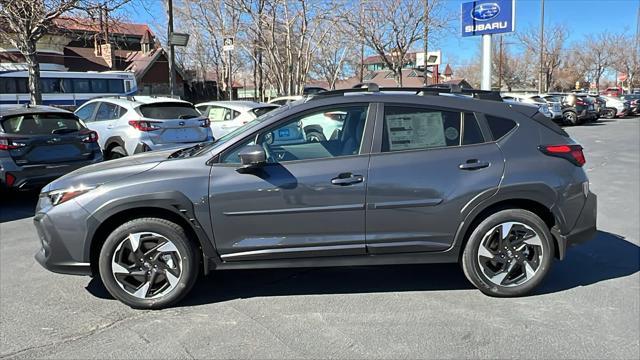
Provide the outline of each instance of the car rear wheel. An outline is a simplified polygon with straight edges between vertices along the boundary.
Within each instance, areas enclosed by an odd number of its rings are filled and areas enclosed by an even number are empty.
[[[101,249],[99,261],[99,272],[105,286],[111,295],[122,302],[134,308],[155,309],[166,307],[174,304],[180,300],[191,290],[198,276],[199,253],[188,238],[184,230],[178,225],[167,220],[156,218],[140,218],[128,222],[115,229],[109,236]]]
[[[321,142],[326,141],[325,135],[321,133],[316,131],[310,131],[306,133],[306,136],[307,142]]]
[[[575,112],[571,111],[566,111],[568,112],[563,113],[564,121],[566,125],[570,125],[573,126],[578,124],[578,120],[577,115]]]
[[[549,271],[554,255],[553,241],[547,225],[534,213],[520,209],[509,209],[495,213],[484,220],[475,228],[466,245],[462,259],[463,270],[468,280],[484,293],[491,296],[505,297],[525,295],[537,287]]]
[[[127,155],[126,150],[121,146],[117,145],[109,149],[108,154],[108,159],[116,159],[124,157],[128,156]]]
[[[606,108],[604,112],[603,117],[607,119],[611,119],[615,118],[617,111],[616,109],[610,108]]]

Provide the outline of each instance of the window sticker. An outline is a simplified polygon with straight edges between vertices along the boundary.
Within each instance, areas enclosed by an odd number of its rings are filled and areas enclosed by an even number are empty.
[[[406,114],[394,114],[386,116],[386,124],[389,137],[390,151],[396,151],[410,149],[416,149],[433,147],[446,146],[445,135],[442,116],[442,112],[418,112]]]

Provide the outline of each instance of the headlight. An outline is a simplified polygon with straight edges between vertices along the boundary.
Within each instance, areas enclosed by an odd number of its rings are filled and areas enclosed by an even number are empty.
[[[51,201],[52,205],[57,205],[65,202],[83,194],[95,188],[95,186],[88,187],[90,186],[78,185],[80,186],[73,186],[65,189],[50,191],[47,195]]]

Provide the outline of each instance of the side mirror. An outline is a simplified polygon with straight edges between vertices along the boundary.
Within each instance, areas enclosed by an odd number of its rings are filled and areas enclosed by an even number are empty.
[[[248,145],[241,150],[238,154],[243,168],[250,168],[260,166],[266,163],[266,155],[265,151],[263,147],[259,145]]]

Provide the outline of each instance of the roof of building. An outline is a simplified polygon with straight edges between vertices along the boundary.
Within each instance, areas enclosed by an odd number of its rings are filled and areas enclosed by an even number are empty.
[[[363,60],[363,64],[367,65],[368,64],[372,64],[381,63],[385,62],[381,55],[372,55],[367,57]],[[417,52],[409,52],[405,54],[405,60],[410,61],[415,61]]]
[[[453,75],[453,72],[449,64],[447,64],[445,70],[443,74],[446,76],[450,76]]]
[[[100,28],[99,23],[93,19],[73,17],[62,17],[54,20],[55,26],[60,29],[72,31],[99,32]],[[144,37],[147,32],[153,34],[147,24],[129,23],[112,19],[108,24],[108,29],[110,33],[115,34],[128,35]]]

